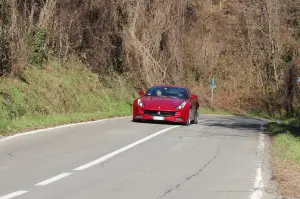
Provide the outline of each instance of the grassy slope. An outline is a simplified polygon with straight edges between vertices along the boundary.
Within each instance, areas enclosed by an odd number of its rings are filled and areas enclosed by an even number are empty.
[[[274,148],[273,153],[278,156],[284,160],[293,161],[298,164],[300,165],[300,121],[299,121],[295,119],[291,120],[287,120],[283,123],[274,123],[274,122],[269,124],[268,127],[269,132],[271,132],[274,137]]]
[[[67,123],[91,120],[114,116],[122,116],[131,114],[131,104],[135,93],[132,89],[125,87],[115,86],[111,83],[112,90],[102,85],[99,80],[98,76],[90,71],[79,62],[73,61],[63,66],[57,62],[53,61],[43,70],[34,68],[28,69],[23,73],[21,78],[8,79],[8,78],[1,79],[0,86],[0,135],[9,135],[21,131]]]
[[[283,123],[270,123],[268,126],[268,130],[272,136],[272,166],[273,174],[279,186],[280,191],[283,196],[290,197],[300,197],[300,121],[296,119],[287,120]]]

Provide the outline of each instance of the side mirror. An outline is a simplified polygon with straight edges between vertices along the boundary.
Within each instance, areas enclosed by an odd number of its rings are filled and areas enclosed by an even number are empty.
[[[139,91],[139,95],[142,96],[146,95],[145,94],[144,91]]]
[[[193,94],[192,97],[192,99],[197,99],[198,97],[198,96]]]

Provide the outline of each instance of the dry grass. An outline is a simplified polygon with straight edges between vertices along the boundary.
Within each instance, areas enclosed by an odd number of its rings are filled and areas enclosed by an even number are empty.
[[[300,198],[300,165],[290,161],[284,161],[278,157],[274,157],[271,163],[271,164],[273,172],[273,177],[276,182],[277,182],[279,190],[282,195],[282,196],[287,197]]]

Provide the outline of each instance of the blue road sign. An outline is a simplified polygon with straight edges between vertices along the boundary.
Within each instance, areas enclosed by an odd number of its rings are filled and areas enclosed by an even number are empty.
[[[211,82],[210,87],[211,88],[213,89],[216,88],[216,78],[214,76]]]

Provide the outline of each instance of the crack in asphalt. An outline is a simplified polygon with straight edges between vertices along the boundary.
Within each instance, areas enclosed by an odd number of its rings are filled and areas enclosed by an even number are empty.
[[[6,152],[6,156],[7,155],[11,157],[13,157],[15,155],[13,154],[17,152],[21,150],[20,149],[15,150],[10,152]]]
[[[186,178],[185,181],[182,182],[178,184],[174,187],[165,192],[162,196],[161,196],[156,199],[160,199],[165,197],[173,191],[189,181],[193,178],[197,176],[207,167],[219,156],[220,152],[220,148],[218,148],[218,150],[215,156],[202,167],[202,168],[192,175]]]
[[[7,153],[5,154],[11,157],[12,157],[14,156],[10,153]]]
[[[221,191],[223,190],[218,191],[216,190],[211,192],[222,193],[248,193],[253,191],[251,190],[225,190]]]

